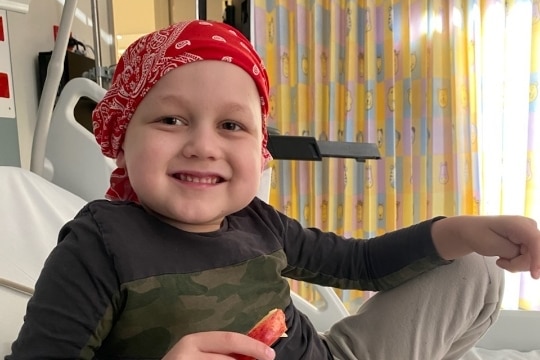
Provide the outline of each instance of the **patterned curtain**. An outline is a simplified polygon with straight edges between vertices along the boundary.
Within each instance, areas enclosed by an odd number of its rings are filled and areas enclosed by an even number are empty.
[[[478,45],[486,28],[483,17],[492,2],[500,5],[501,1],[445,0],[255,0],[255,45],[265,61],[271,80],[271,115],[268,123],[283,134],[313,136],[320,140],[376,143],[383,159],[359,163],[351,159],[325,159],[320,162],[272,161],[273,175],[270,202],[278,209],[299,220],[306,226],[314,226],[350,237],[367,238],[421,221],[437,215],[477,214],[484,208],[481,171],[479,153],[480,122],[492,120],[478,114],[486,109],[486,96],[479,90],[490,80],[478,68],[491,63]],[[347,307],[353,311],[369,294],[357,291],[337,291]],[[309,300],[317,302],[317,295],[308,284],[291,282],[293,289]],[[524,114],[532,129],[533,117]],[[539,144],[530,137],[528,144]],[[531,9],[531,1],[522,1]]]
[[[483,214],[526,214],[540,223],[540,121],[538,87],[540,76],[540,0],[528,1],[505,1],[485,0],[475,8],[475,21],[482,26],[477,27],[477,41],[472,45],[478,55],[476,63],[471,64],[478,76],[477,83],[478,125],[478,136],[480,156],[481,192],[480,207]],[[513,274],[507,273],[505,299],[503,306],[510,309],[523,309],[540,310],[540,281],[535,281],[527,274]]]

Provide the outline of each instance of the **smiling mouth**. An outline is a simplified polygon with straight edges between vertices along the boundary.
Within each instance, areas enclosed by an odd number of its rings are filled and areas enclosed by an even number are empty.
[[[220,183],[224,181],[224,179],[218,176],[210,176],[200,177],[192,175],[186,174],[174,174],[173,177],[181,181],[190,182],[190,183],[211,184],[215,184]]]

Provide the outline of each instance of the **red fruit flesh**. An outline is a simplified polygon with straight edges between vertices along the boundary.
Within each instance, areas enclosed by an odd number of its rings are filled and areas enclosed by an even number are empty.
[[[252,338],[260,341],[271,347],[280,337],[286,336],[285,331],[287,330],[284,312],[280,309],[273,309],[264,317],[249,331],[247,335]],[[251,357],[243,355],[236,355],[236,360],[256,360]]]
[[[247,335],[266,344],[266,345],[270,346],[278,340],[285,332],[287,330],[285,320],[285,316],[284,312],[280,309],[273,309],[250,330]]]

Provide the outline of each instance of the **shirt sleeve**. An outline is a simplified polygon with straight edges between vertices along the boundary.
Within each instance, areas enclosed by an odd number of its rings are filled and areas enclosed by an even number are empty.
[[[338,288],[381,291],[395,287],[431,269],[451,262],[441,258],[436,250],[431,237],[431,224],[441,218],[426,221],[376,237],[365,240],[351,238],[347,239],[330,232],[326,232],[313,228],[304,228],[295,220],[282,216],[281,221],[284,225],[284,248],[287,255],[289,267],[284,271],[282,275],[295,279]]]
[[[95,350],[98,349],[112,326],[113,298],[119,291],[119,285],[114,270],[114,266],[101,239],[100,231],[89,212],[82,212],[76,219],[64,226],[59,235],[59,243],[49,256],[37,281],[34,294],[29,301],[24,322],[18,337],[12,346],[12,356],[6,356],[6,360],[25,359],[93,359]]]

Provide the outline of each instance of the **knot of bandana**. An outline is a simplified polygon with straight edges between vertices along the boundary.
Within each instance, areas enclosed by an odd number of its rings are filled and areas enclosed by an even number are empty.
[[[123,143],[126,130],[132,116],[145,95],[167,72],[185,64],[205,60],[219,60],[228,62],[240,67],[252,77],[257,87],[261,100],[263,140],[262,147],[263,167],[272,158],[267,148],[266,118],[268,114],[269,88],[267,72],[261,59],[247,39],[238,31],[232,27],[221,22],[193,20],[174,24],[164,29],[156,31],[138,39],[125,50],[116,67],[111,86],[93,112],[93,131],[103,154],[115,159]],[[115,169],[111,176],[110,186],[105,197],[112,200],[127,200],[138,201],[129,181],[128,175],[124,169]]]

